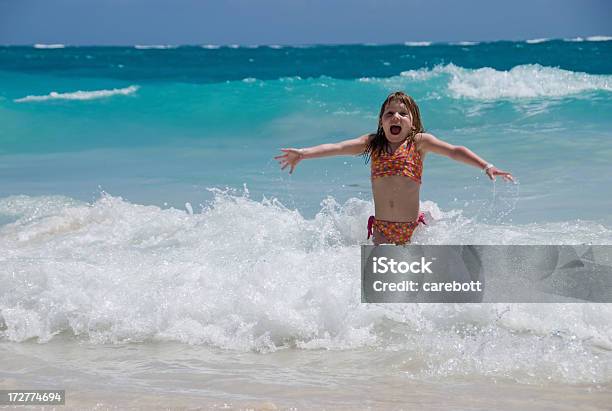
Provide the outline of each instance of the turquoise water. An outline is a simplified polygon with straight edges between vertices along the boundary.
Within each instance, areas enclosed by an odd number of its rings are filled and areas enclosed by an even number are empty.
[[[312,145],[354,137],[374,130],[379,104],[390,91],[403,89],[418,100],[427,130],[450,143],[467,146],[487,160],[513,172],[521,183],[515,187],[488,184],[476,170],[433,156],[426,160],[422,198],[435,202],[442,210],[459,210],[470,216],[481,215],[482,206],[506,222],[532,223],[585,219],[609,224],[612,195],[609,187],[609,163],[612,158],[612,117],[612,41],[555,41],[380,46],[220,47],[136,48],[132,47],[0,48],[0,197],[22,194],[33,196],[59,194],[90,202],[103,190],[136,203],[183,207],[184,203],[204,204],[213,197],[207,188],[248,189],[254,200],[272,196],[312,217],[329,194],[342,203],[351,198],[370,199],[368,169],[361,158],[336,158],[303,163],[293,177],[280,173],[272,159],[280,147]]]
[[[522,408],[548,408],[564,395],[585,407],[601,407],[611,390],[612,312],[609,304],[361,304],[359,245],[366,241],[365,224],[373,210],[368,167],[360,156],[303,161],[291,177],[273,159],[281,147],[302,147],[350,138],[375,130],[379,106],[390,91],[403,90],[416,97],[427,130],[450,143],[466,146],[518,179],[518,184],[492,183],[478,170],[431,154],[425,162],[420,208],[428,215],[428,225],[414,232],[414,243],[473,244],[612,244],[610,165],[612,154],[612,41],[577,40],[376,46],[225,47],[0,47],[0,352],[7,360],[0,372],[1,388],[41,386],[67,390],[76,403],[99,403],[109,389],[121,393],[117,398],[146,398],[152,392],[181,401],[186,393],[203,396],[187,405],[216,397],[229,402],[277,398],[282,406],[363,408],[366,403],[377,409],[413,402],[421,407],[499,408],[473,392],[501,392],[494,397]],[[493,275],[510,275],[501,264]]]

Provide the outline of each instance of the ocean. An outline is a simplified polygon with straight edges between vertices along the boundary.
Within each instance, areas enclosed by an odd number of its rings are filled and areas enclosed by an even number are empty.
[[[429,222],[412,237],[417,244],[612,244],[612,115],[612,38],[600,36],[576,39],[379,45],[278,45],[86,47],[47,45],[0,47],[0,389],[65,388],[68,409],[191,407],[230,409],[604,409],[612,398],[612,306],[586,301],[576,304],[362,304],[360,297],[360,244],[366,244],[366,221],[373,212],[368,166],[362,157],[340,157],[303,161],[291,176],[272,158],[284,147],[302,147],[343,140],[375,131],[380,104],[391,91],[404,90],[418,102],[426,130],[449,143],[465,146],[516,177],[517,184],[489,181],[479,170],[430,154],[424,164],[421,206]]]

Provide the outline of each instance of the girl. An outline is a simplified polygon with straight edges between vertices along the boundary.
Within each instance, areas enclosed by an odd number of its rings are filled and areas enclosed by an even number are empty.
[[[371,159],[371,181],[376,215],[370,217],[368,223],[368,240],[373,233],[373,244],[392,243],[398,245],[409,243],[414,231],[420,223],[425,224],[424,215],[419,212],[419,196],[424,156],[430,152],[440,154],[461,162],[481,168],[493,181],[498,174],[508,181],[514,181],[512,175],[493,166],[465,147],[452,145],[436,138],[431,134],[425,133],[418,106],[411,97],[402,92],[394,92],[388,96],[382,105],[380,112],[377,132],[337,143],[320,145],[301,149],[291,148],[280,149],[284,153],[275,157],[284,169],[289,165],[291,174],[301,160],[320,157],[340,155],[364,155],[367,161]]]

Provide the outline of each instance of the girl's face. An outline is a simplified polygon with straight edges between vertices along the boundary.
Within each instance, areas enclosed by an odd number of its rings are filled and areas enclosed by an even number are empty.
[[[399,101],[392,100],[387,105],[380,120],[385,136],[390,143],[398,143],[403,141],[411,134],[413,127],[411,114],[405,104]]]

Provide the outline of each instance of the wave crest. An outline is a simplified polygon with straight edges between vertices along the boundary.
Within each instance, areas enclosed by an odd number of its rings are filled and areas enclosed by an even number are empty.
[[[119,89],[86,91],[79,90],[74,92],[60,93],[53,91],[46,95],[29,95],[25,97],[13,100],[18,103],[31,102],[37,102],[51,100],[90,100],[104,98],[119,95],[129,95],[135,93],[139,88],[139,86],[132,85],[128,87]]]
[[[39,49],[60,49],[65,48],[65,45],[63,44],[36,44],[32,47]]]
[[[597,361],[592,347],[612,348],[611,308],[604,304],[472,304],[460,306],[447,304],[361,304],[359,289],[359,243],[364,241],[364,224],[372,209],[372,203],[353,198],[342,205],[327,197],[315,218],[309,220],[275,200],[252,201],[248,196],[214,189],[214,201],[198,213],[134,204],[106,194],[92,205],[57,197],[17,197],[0,199],[0,213],[14,215],[19,219],[0,228],[0,283],[0,341],[48,341],[60,333],[94,343],[173,341],[245,351],[266,352],[289,346],[294,348],[341,350],[364,347],[406,351],[429,364],[420,371],[426,375],[530,375],[567,381],[609,381],[608,359]],[[420,241],[431,242],[430,232],[449,243],[456,243],[456,233],[474,230],[466,236],[479,243],[491,230],[521,231],[526,235],[543,231],[539,242],[564,237],[556,233],[594,232],[593,227],[561,228],[549,225],[504,228],[466,222],[458,212],[441,212],[434,203],[426,202],[421,205],[431,216],[427,230],[416,234]],[[488,237],[491,242],[504,237],[495,231]],[[516,243],[524,243],[526,238],[515,238]],[[508,358],[508,349],[516,354]]]
[[[532,39],[526,40],[526,43],[531,44],[537,44],[547,42],[551,40],[552,39],[546,38],[535,38],[537,39]]]
[[[612,36],[608,36],[599,35],[595,36],[589,36],[585,38],[581,37],[572,38],[568,39],[564,39],[564,41],[573,42],[578,42],[589,41],[593,42],[608,41],[612,41]]]
[[[596,42],[603,41],[612,41],[612,36],[604,36],[601,35],[597,36],[590,36],[585,39],[588,41],[592,41]]]
[[[406,71],[401,73],[401,77],[415,81],[424,81],[439,77],[448,77],[448,90],[452,97],[485,100],[539,98],[546,97],[563,97],[591,91],[612,91],[612,75],[594,75],[538,65],[523,65],[517,66],[508,71],[497,70],[490,68],[468,69],[449,64],[445,66],[438,66],[432,69],[423,69]]]
[[[429,41],[409,41],[404,43],[404,45],[408,46],[419,47],[426,47],[431,45],[433,43]]]
[[[173,49],[179,47],[175,45],[135,45],[134,48],[139,49]]]

